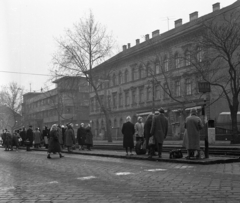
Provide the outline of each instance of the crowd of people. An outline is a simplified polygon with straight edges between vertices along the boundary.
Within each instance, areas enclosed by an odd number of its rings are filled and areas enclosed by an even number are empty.
[[[73,129],[73,124],[70,123],[65,125],[67,126],[61,125],[53,124],[50,129],[46,125],[42,131],[37,126],[34,130],[32,125],[29,125],[29,129],[28,127],[27,131],[25,127],[18,130],[15,130],[12,134],[8,129],[4,129],[1,135],[2,140],[2,144],[5,148],[5,151],[13,150],[13,146],[17,148],[15,149],[19,149],[19,146],[26,147],[26,151],[31,151],[31,147],[38,148],[45,147],[47,150],[47,158],[51,159],[51,153],[55,154],[58,153],[61,159],[63,156],[61,153],[62,149],[66,148],[69,153],[71,153],[73,148],[76,148],[76,145],[78,142],[79,150],[84,150],[86,145],[86,150],[90,150],[93,145],[93,137],[90,124],[85,125],[82,122],[77,131],[77,137]]]
[[[26,147],[26,151],[30,151],[32,147],[36,148],[43,147],[47,148],[47,158],[51,159],[51,153],[55,154],[58,153],[60,158],[64,157],[61,153],[62,149],[66,148],[69,153],[71,153],[73,148],[78,144],[80,151],[85,149],[90,150],[93,145],[93,136],[90,124],[85,125],[81,123],[76,136],[73,129],[73,125],[70,123],[65,126],[61,126],[56,124],[53,124],[50,129],[46,125],[42,131],[38,128],[33,129],[31,124],[27,130],[23,127],[22,129],[16,130],[11,134],[6,128],[1,135],[3,141],[3,145],[6,151],[12,150],[15,145],[17,150],[21,146]],[[161,158],[162,154],[163,143],[168,133],[168,120],[164,114],[164,109],[160,108],[158,114],[149,113],[144,124],[141,116],[134,125],[131,121],[131,117],[127,115],[126,122],[122,125],[123,145],[126,151],[126,155],[133,155],[132,149],[139,147],[144,148],[148,153],[149,159],[156,155],[156,150],[158,153],[158,157]],[[201,120],[197,115],[196,109],[192,109],[189,116],[186,119],[185,125],[184,144],[188,153],[186,158],[188,159],[191,157],[200,158],[200,131],[203,127],[203,124]],[[134,136],[136,140],[136,144],[134,147]]]
[[[129,155],[129,150],[131,155],[133,155],[132,151],[135,146],[135,150],[139,146],[145,149],[148,153],[149,159],[156,155],[156,150],[158,153],[158,157],[162,159],[162,153],[163,143],[168,133],[168,120],[164,114],[164,109],[160,108],[159,113],[155,114],[151,113],[147,116],[145,123],[143,123],[143,117],[138,117],[137,121],[134,125],[131,121],[131,117],[127,115],[126,122],[122,125],[123,142],[123,146],[126,150],[126,155]],[[203,124],[201,120],[197,115],[197,111],[193,108],[190,113],[190,115],[186,118],[185,127],[186,128],[184,136],[184,146],[187,150],[187,155],[186,159],[193,157],[197,159],[200,158],[200,131],[203,127]],[[136,144],[134,147],[134,136],[136,140]]]

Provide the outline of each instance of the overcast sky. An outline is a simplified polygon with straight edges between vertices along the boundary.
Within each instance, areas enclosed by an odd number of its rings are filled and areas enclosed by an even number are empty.
[[[212,4],[219,2],[221,8],[225,7],[235,2],[237,0],[140,0],[0,0],[0,86],[8,85],[10,82],[15,81],[24,88],[26,92],[30,91],[30,83],[32,91],[39,91],[47,85],[50,89],[55,87],[48,80],[49,71],[52,67],[51,60],[52,56],[57,49],[57,46],[54,38],[58,38],[64,35],[66,29],[71,29],[73,24],[79,21],[91,9],[97,21],[106,26],[109,32],[112,33],[120,49],[124,44],[131,43],[131,46],[135,45],[135,40],[139,38],[142,43],[144,34],[151,35],[152,31],[159,29],[161,34],[169,29],[173,29],[175,20],[182,18],[184,23],[188,22],[190,13],[198,11],[199,18],[208,13],[212,12]],[[28,75],[22,73],[29,73],[37,75]],[[16,73],[5,73],[8,72],[18,72]]]

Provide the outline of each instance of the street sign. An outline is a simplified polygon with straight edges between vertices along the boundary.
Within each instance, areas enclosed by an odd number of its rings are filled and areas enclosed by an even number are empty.
[[[206,92],[210,92],[211,91],[210,88],[210,83],[208,82],[198,82],[198,84],[199,92],[206,93]]]

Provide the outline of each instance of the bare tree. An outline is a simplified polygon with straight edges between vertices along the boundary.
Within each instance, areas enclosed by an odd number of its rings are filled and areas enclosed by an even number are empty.
[[[107,34],[107,29],[96,21],[91,11],[89,15],[86,19],[81,19],[79,23],[74,25],[73,30],[68,30],[66,33],[66,39],[57,40],[59,47],[59,52],[53,57],[53,61],[56,68],[58,74],[64,76],[68,75],[75,76],[84,76],[92,88],[96,95],[96,99],[105,117],[106,123],[106,131],[109,142],[112,142],[111,131],[110,126],[108,122],[110,118],[109,113],[99,95],[99,82],[100,76],[93,74],[93,68],[98,65],[109,57],[112,52],[113,46],[114,45],[113,40],[111,36]],[[103,79],[109,79],[107,78],[100,78]]]
[[[200,33],[201,38],[198,36],[194,42],[203,50],[203,58],[200,64],[199,59],[191,61],[195,70],[201,75],[202,79],[210,84],[214,89],[214,91],[218,91],[220,95],[226,99],[228,103],[231,114],[233,140],[233,144],[238,138],[237,114],[239,107],[240,79],[240,23],[240,15],[238,11],[232,11],[219,16],[218,16],[202,24],[202,30]]]
[[[5,123],[11,126],[12,130],[16,127],[18,118],[21,113],[21,109],[22,101],[23,90],[17,83],[13,82],[11,82],[8,86],[2,87],[0,91],[0,105],[3,105],[7,107],[10,111],[8,111],[9,115],[5,115],[4,117],[5,119]],[[12,121],[14,122],[11,122]],[[12,124],[9,124],[10,123]]]

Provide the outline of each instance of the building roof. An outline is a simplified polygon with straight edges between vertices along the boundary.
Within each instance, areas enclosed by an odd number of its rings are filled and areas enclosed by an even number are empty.
[[[53,81],[53,83],[58,83],[63,80],[72,79],[85,79],[85,77],[81,76],[66,76],[59,78]]]
[[[113,63],[118,62],[122,60],[130,57],[136,54],[137,54],[141,53],[155,45],[157,45],[161,42],[162,43],[167,42],[175,37],[176,37],[182,34],[188,33],[195,30],[200,28],[203,22],[205,21],[223,14],[224,13],[232,10],[237,8],[240,9],[240,0],[239,0],[234,3],[228,6],[205,15],[174,28],[164,33],[158,35],[147,40],[132,47],[122,51],[106,61],[95,67],[92,69],[95,71],[110,65]]]

